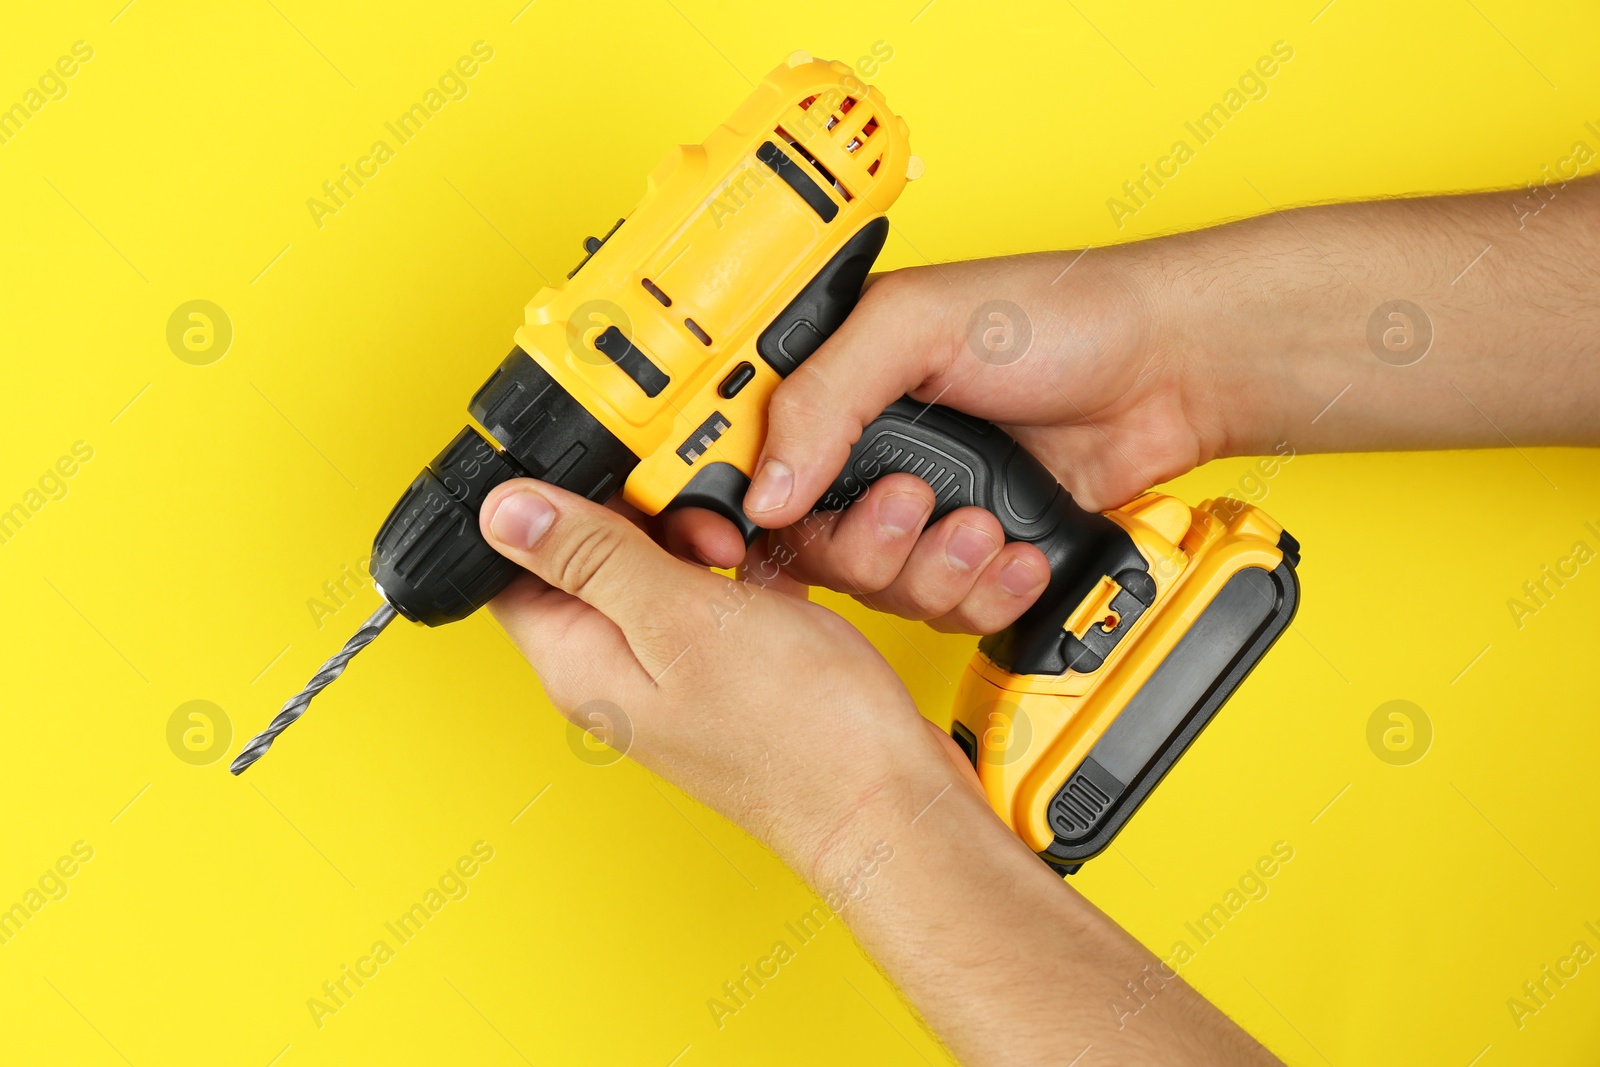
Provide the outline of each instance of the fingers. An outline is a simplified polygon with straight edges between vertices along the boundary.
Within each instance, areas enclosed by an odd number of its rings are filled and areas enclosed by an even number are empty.
[[[1003,547],[1003,536],[994,517],[981,509],[969,508],[953,512],[929,528],[918,541],[897,578],[872,600],[888,611],[918,620],[936,619],[954,610],[970,595],[975,583]]]
[[[680,650],[668,648],[671,625],[686,601],[707,596],[706,583],[717,580],[694,566],[673,558],[624,516],[564,490],[528,479],[514,479],[491,490],[480,513],[480,529],[491,547],[559,590],[595,609],[617,626],[647,670],[661,669]],[[559,643],[568,655],[586,655],[582,646],[565,636]]]
[[[945,632],[987,634],[994,633],[1010,625],[1035,602],[1048,585],[1049,577],[1048,560],[1035,546],[1024,543],[1013,543],[1005,546],[984,568],[964,597],[946,612],[927,620],[930,627]]]
[[[772,545],[770,537],[763,537],[750,547],[738,570],[738,578],[749,585],[802,600],[809,600],[810,586],[784,569],[782,560],[791,556],[779,546]]]
[[[878,281],[834,334],[776,389],[770,404],[768,433],[745,504],[746,515],[767,529],[799,522],[840,470],[863,428],[893,401],[928,380],[949,358],[949,345],[942,328],[938,295],[923,285],[900,283],[890,276]]]
[[[897,473],[882,478],[860,499],[842,512],[811,515],[796,525],[771,533],[775,557],[783,562],[786,572],[806,583],[849,593],[877,593],[890,585],[905,565],[934,506],[934,494],[925,482],[911,474]]]
[[[680,558],[723,569],[738,566],[745,557],[746,549],[742,535],[730,521],[710,510],[694,507],[682,507],[668,510],[661,518],[662,542],[669,551]]]
[[[872,608],[931,623],[936,629],[989,634],[1010,624],[1035,601],[1048,583],[1048,564],[1040,550],[1028,544],[1006,544],[999,522],[989,512],[973,507],[960,509],[925,527],[934,505],[934,494],[922,480],[905,473],[882,478],[861,500],[840,515],[817,516],[771,535],[789,574],[803,581],[855,595]]]

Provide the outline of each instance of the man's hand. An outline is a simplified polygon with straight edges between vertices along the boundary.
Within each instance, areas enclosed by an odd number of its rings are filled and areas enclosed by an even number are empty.
[[[1091,1043],[1102,1058],[1128,1064],[1266,1064],[1272,1057],[1043,864],[994,816],[980,794],[971,767],[948,736],[922,719],[896,676],[864,637],[838,616],[793,594],[799,588],[754,560],[747,580],[733,581],[673,558],[621,514],[545,484],[519,479],[495,488],[484,504],[479,523],[491,546],[532,572],[493,601],[494,614],[537,670],[553,703],[577,721],[596,700],[632,725],[631,755],[766,842],[838,910],[858,940],[963,1063],[975,1067],[1063,1062]],[[1134,1019],[1110,1009],[1136,980],[1160,991]]]
[[[845,512],[802,521],[837,473],[864,427],[901,395],[996,421],[1046,464],[1086,508],[1098,510],[1124,503],[1154,483],[1179,475],[1215,455],[1218,428],[1198,422],[1190,413],[1216,410],[1195,392],[1173,346],[1165,344],[1152,275],[1124,251],[1098,251],[1082,265],[1076,252],[966,262],[898,271],[876,277],[844,325],[775,391],[768,436],[744,507],[794,557],[784,570],[798,580],[855,595],[876,609],[930,622],[936,629],[985,633],[1003,628],[1030,606],[1050,577],[1043,555],[1027,544],[1005,544],[998,520],[980,508],[964,508],[926,526],[934,501],[928,485],[912,475],[887,476]],[[669,542],[677,551],[717,566],[733,566],[743,549],[732,525],[706,512],[685,512],[669,518]]]
[[[805,599],[803,589],[769,569],[770,580],[734,581],[673,558],[622,515],[555,487],[518,479],[495,488],[481,510],[481,528],[491,546],[530,571],[490,605],[499,621],[534,667],[554,704],[570,717],[602,700],[603,717],[624,717],[632,732],[630,755],[751,832],[807,877],[850,833],[856,815],[919,785],[930,795],[957,777],[952,751],[970,777],[971,771],[952,742],[922,719],[900,680],[872,645],[843,618]]]
[[[870,892],[848,904],[851,931],[965,1064],[1059,1063],[1086,1047],[1124,1064],[1275,1063],[1269,1054],[1036,859],[988,809],[951,741],[925,724],[886,663],[844,620],[791,594],[794,577],[861,595],[870,604],[960,628],[995,629],[1014,619],[1039,592],[1020,578],[1043,562],[1028,546],[1000,546],[996,520],[970,507],[926,528],[932,497],[918,479],[886,478],[846,514],[795,526],[837,472],[861,428],[902,392],[998,421],[1047,464],[1085,507],[1107,508],[1215,456],[1266,453],[1285,441],[1298,451],[1600,443],[1600,303],[1593,264],[1600,255],[1600,181],[1582,180],[1563,193],[1565,223],[1514,228],[1498,195],[1320,207],[1075,258],[1067,253],[896,272],[873,284],[850,320],[777,391],[770,436],[746,507],[794,562],[735,583],[670,557],[621,515],[540,483],[512,481],[490,493],[481,521],[490,544],[534,573],[496,600],[496,613],[569,715],[597,698],[624,708],[634,727],[633,755],[767,842],[823,892],[878,856]],[[702,511],[670,515],[664,537],[676,554],[728,566],[744,554],[731,525]],[[1419,354],[1375,348],[1370,325],[1402,298],[1422,311],[1431,345]],[[1132,1019],[1105,1008],[1154,972],[1160,990]]]
[[[799,580],[856,595],[870,606],[958,631],[993,632],[1020,616],[1044,586],[1041,557],[1027,545],[1001,545],[999,523],[978,508],[963,509],[926,528],[932,493],[911,475],[886,478],[847,512],[798,524],[839,470],[863,427],[902,393],[996,421],[1038,457],[1086,509],[1105,510],[1215,457],[1295,452],[1600,444],[1600,300],[1600,177],[1565,183],[1556,204],[1532,223],[1517,217],[1512,193],[1313,207],[1137,244],[900,270],[876,278],[844,325],[774,392],[769,435],[745,504],[747,513],[796,554],[785,570]],[[667,541],[678,553],[723,567],[737,562],[742,546],[731,524],[706,512],[686,510],[667,519]],[[1389,347],[1397,323],[1404,345]]]

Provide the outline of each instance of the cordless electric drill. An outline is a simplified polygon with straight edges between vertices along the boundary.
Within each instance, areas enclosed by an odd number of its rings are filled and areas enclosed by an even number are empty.
[[[479,535],[478,510],[492,487],[514,477],[536,477],[601,503],[617,494],[648,515],[691,504],[731,519],[749,542],[762,533],[741,508],[766,431],[766,407],[774,389],[838,327],[854,305],[889,229],[884,213],[922,166],[910,153],[907,124],[845,65],[797,55],[768,75],[730,119],[698,146],[678,146],[650,175],[642,202],[603,237],[584,241],[587,256],[567,279],[535,295],[509,354],[470,401],[472,419],[407,489],[378,531],[370,569],[387,604],[233,765],[242,771],[396,612],[430,627],[465,618],[520,573]],[[881,476],[903,470],[924,479],[937,495],[932,520],[968,504],[993,511],[1010,540],[1031,542],[1050,560],[1051,580],[1035,605],[1005,631],[984,638],[958,689],[950,731],[973,762],[993,809],[1048,863],[1065,872],[1105,848],[1290,621],[1298,601],[1298,545],[1276,522],[1254,507],[1226,499],[1193,509],[1173,497],[1151,494],[1103,515],[1084,511],[1037,460],[996,427],[946,408],[902,398],[866,428],[818,510],[844,507]]]

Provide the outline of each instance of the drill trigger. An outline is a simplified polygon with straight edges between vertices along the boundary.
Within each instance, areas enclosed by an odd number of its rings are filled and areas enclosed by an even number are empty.
[[[750,478],[729,462],[716,461],[704,464],[668,505],[667,509],[690,506],[709,510],[731,521],[738,529],[747,546],[752,543],[765,531],[744,514],[743,499],[750,485]]]

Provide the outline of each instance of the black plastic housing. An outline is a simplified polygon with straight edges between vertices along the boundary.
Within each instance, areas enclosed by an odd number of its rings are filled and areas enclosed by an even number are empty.
[[[618,491],[639,459],[526,353],[517,346],[472,398],[468,411],[505,450],[506,454],[527,476],[543,480],[601,503]]]
[[[491,549],[478,530],[478,511],[493,486],[523,473],[496,451],[474,428],[464,428],[410,485],[380,527],[374,542],[370,571],[388,601],[407,618],[434,626],[464,618],[510,583],[520,568]]]
[[[515,347],[471,401],[470,412],[506,449],[502,453],[472,427],[464,428],[407,489],[376,535],[370,571],[388,601],[409,619],[435,626],[465,618],[507,586],[521,569],[495,552],[481,536],[477,513],[491,488],[513,477],[536,477],[601,502],[619,490],[638,459],[519,347]]]
[[[879,217],[865,224],[831,259],[759,336],[757,342],[757,352],[781,377],[790,374],[839,327],[857,303],[869,272],[884,244],[889,230],[888,219]]]
[[[1117,575],[1129,596],[1146,596],[1138,610],[1125,611],[1117,628],[1099,637],[1105,644],[1098,657],[1122,639],[1154,594],[1146,562],[1125,530],[1105,516],[1082,509],[1037,459],[994,425],[944,407],[902,398],[866,427],[841,472],[819,504],[819,509],[839,510],[860,497],[874,481],[892,472],[909,472],[930,484],[937,501],[930,522],[962,506],[977,505],[997,515],[1008,541],[1026,541],[1038,547],[1049,561],[1051,578],[1045,592],[1013,626],[980,642],[980,649],[998,665],[1015,674],[1059,674],[1067,669],[1070,635],[1063,627],[1068,617],[1106,575]]]

